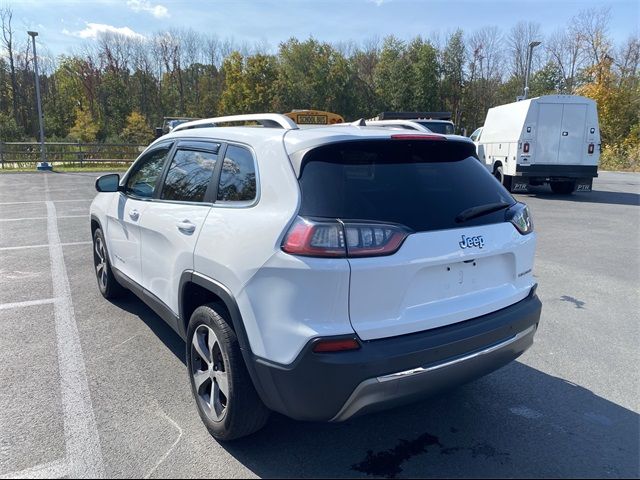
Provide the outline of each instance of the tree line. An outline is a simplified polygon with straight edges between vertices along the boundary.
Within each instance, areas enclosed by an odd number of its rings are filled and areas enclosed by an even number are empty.
[[[153,136],[153,127],[161,125],[164,116],[208,117],[220,115],[312,108],[340,113],[348,120],[371,117],[382,111],[450,111],[459,132],[469,134],[483,123],[488,107],[513,102],[523,91],[529,42],[542,41],[542,45],[534,50],[529,97],[557,93],[586,95],[598,101],[605,159],[620,168],[639,168],[640,164],[640,43],[637,35],[616,46],[609,36],[609,12],[606,8],[580,11],[565,28],[544,36],[538,23],[520,21],[508,30],[487,26],[470,33],[458,30],[443,37],[400,39],[392,35],[359,43],[349,41],[331,44],[312,38],[304,40],[292,38],[280,44],[275,52],[263,45],[239,45],[187,29],[170,30],[142,38],[107,33],[60,57],[38,55],[46,140],[115,141],[148,142]],[[35,139],[38,131],[32,54],[26,33],[17,31],[10,6],[0,9],[1,28],[0,51],[0,141]]]

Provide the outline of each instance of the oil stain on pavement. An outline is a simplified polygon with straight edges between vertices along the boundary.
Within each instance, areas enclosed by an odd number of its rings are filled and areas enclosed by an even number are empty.
[[[367,451],[366,458],[359,463],[352,465],[351,469],[376,477],[394,478],[402,472],[402,464],[415,456],[427,453],[427,447],[434,446],[438,448],[441,455],[449,455],[463,451],[467,452],[474,458],[481,456],[485,458],[496,458],[501,462],[509,457],[509,453],[499,451],[494,447],[484,442],[478,443],[470,447],[445,447],[437,437],[428,433],[424,433],[415,439],[410,441],[400,439],[399,443],[391,449],[374,453],[372,450]],[[451,434],[459,431],[452,427]]]
[[[560,299],[563,301],[573,303],[576,307],[578,309],[584,309],[585,302],[574,298],[574,297],[563,295]]]
[[[401,464],[413,457],[427,452],[426,448],[433,445],[442,446],[437,437],[426,433],[413,440],[409,441],[401,439],[397,445],[391,449],[375,453],[370,450],[367,453],[365,460],[352,466],[353,470],[359,471],[373,476],[380,477],[393,478],[402,471]]]

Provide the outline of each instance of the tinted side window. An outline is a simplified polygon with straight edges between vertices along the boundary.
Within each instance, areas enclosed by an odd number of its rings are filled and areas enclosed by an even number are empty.
[[[161,194],[162,199],[182,201],[200,202],[204,201],[206,192],[213,174],[218,157],[216,153],[204,151],[188,150],[178,149],[170,165]]]
[[[222,167],[217,199],[220,201],[231,202],[250,201],[256,199],[256,177],[255,166],[253,156],[248,149],[232,145],[229,145],[227,149]]]
[[[163,170],[164,164],[170,149],[170,147],[154,150],[148,154],[139,161],[134,170],[127,180],[126,189],[125,193],[131,195],[144,198],[152,198],[154,194],[156,183]]]

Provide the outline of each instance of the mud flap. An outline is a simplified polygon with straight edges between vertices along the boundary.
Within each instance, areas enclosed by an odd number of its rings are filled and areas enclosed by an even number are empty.
[[[576,180],[576,186],[575,191],[578,192],[588,192],[592,191],[592,185],[593,179],[591,178],[582,178]]]
[[[525,177],[515,177],[515,175],[512,179],[511,192],[514,193],[527,193],[529,190],[529,180]]]

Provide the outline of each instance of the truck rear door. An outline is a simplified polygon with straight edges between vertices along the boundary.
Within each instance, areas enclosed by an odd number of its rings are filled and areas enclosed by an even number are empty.
[[[559,144],[559,148],[558,163],[570,165],[581,164],[587,149],[586,145],[585,132],[587,108],[587,104],[564,104],[563,109],[561,134]]]
[[[533,155],[531,156],[530,163],[543,164],[555,164],[559,162],[560,141],[563,116],[563,105],[556,103],[539,103],[539,107],[536,132],[536,138]]]

